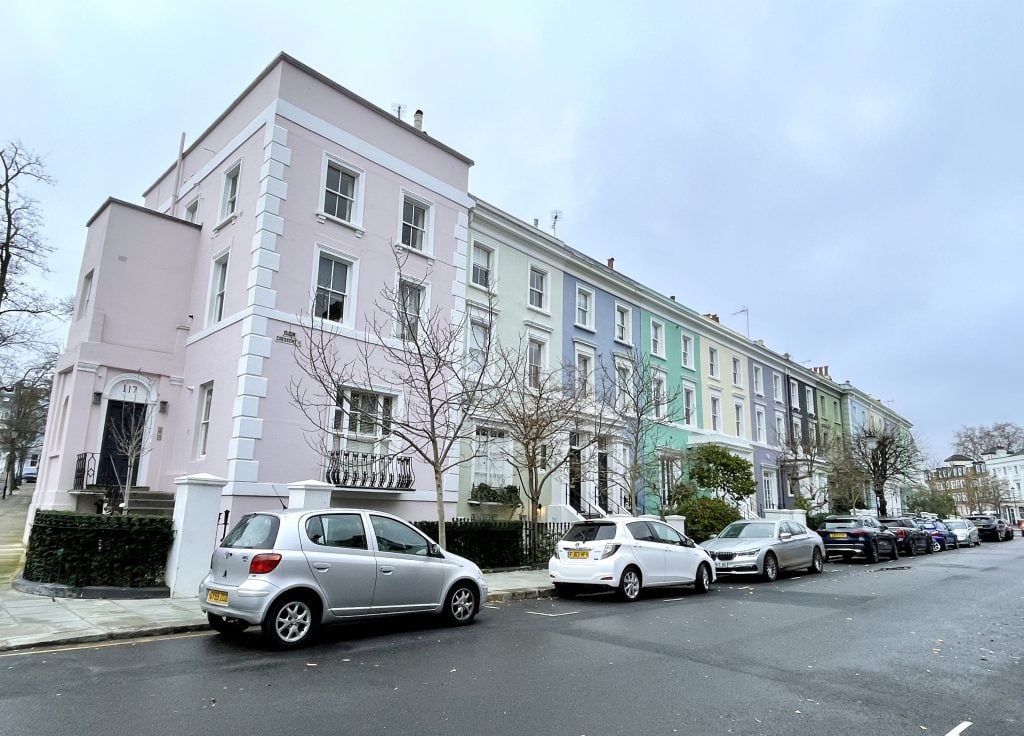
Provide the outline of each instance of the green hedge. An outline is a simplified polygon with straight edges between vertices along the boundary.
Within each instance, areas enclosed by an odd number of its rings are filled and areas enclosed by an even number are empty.
[[[31,581],[63,584],[77,587],[90,586],[147,587],[163,585],[167,556],[173,537],[171,519],[162,517],[134,516],[111,516],[71,512],[38,510],[35,515],[26,558],[24,578]]]
[[[524,565],[524,538],[521,522],[487,522],[467,520],[455,520],[446,523],[446,549],[472,561],[482,568],[489,569]],[[432,538],[437,539],[438,523],[434,521],[414,522],[418,528]]]

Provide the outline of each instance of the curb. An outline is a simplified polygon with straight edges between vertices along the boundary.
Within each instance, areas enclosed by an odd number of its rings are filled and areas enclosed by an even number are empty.
[[[44,597],[54,597],[70,599],[144,600],[149,599],[170,599],[170,589],[166,586],[161,586],[138,588],[107,586],[85,586],[79,587],[56,583],[40,582],[25,580],[19,573],[12,582],[12,588],[19,592]]]
[[[496,592],[489,593],[485,603],[501,603],[520,600],[539,599],[547,599],[555,597],[554,587],[548,586],[540,588],[527,588]]]
[[[21,642],[14,644],[0,644],[0,655],[21,650],[49,647],[55,647],[94,643],[108,641],[160,636],[182,633],[210,630],[209,623],[203,623],[154,626],[63,637],[40,639],[39,641]]]

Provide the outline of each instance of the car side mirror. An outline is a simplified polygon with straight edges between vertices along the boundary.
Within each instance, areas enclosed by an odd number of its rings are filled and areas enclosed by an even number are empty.
[[[714,539],[718,537],[718,534],[713,534],[709,535],[708,539]]]
[[[781,532],[778,537],[782,540],[786,540],[791,539],[793,535],[789,532]]]
[[[881,525],[881,530],[884,531],[888,530],[890,528],[886,525]]]
[[[431,543],[428,548],[428,554],[433,557],[443,557],[442,552],[440,546],[436,543]]]

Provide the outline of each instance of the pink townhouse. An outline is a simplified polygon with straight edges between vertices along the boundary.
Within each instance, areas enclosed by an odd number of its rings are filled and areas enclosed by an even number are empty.
[[[408,410],[401,385],[373,392],[354,384],[338,399],[360,409],[322,438],[290,399],[289,386],[298,376],[294,348],[309,323],[332,335],[351,357],[368,338],[367,319],[379,319],[382,288],[397,283],[396,247],[405,257],[404,272],[424,281],[416,300],[422,312],[434,309],[457,320],[463,312],[471,160],[422,132],[420,115],[409,125],[286,55],[281,53],[145,192],[143,206],[108,198],[89,222],[74,316],[54,380],[34,507],[92,511],[107,488],[130,479],[123,428],[137,426],[141,443],[131,471],[131,484],[152,492],[174,492],[175,478],[207,474],[224,480],[221,510],[237,515],[286,502],[288,485],[312,479],[333,485],[332,504],[372,505],[413,519],[435,517],[434,475],[410,455],[403,455],[386,433],[386,414]],[[445,504],[452,515],[458,499],[458,472],[446,479]]]

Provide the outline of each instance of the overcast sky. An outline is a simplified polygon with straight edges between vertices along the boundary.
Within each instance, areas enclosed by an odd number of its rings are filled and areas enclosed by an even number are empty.
[[[58,186],[37,192],[55,254],[50,285],[56,294],[74,293],[88,219],[109,195],[140,203],[142,191],[173,161],[182,130],[190,142],[283,50],[386,110],[398,103],[425,111],[424,129],[474,160],[470,192],[528,221],[562,210],[557,236],[597,259],[615,256],[617,269],[744,333],[748,307],[750,336],[810,366],[828,364],[835,380],[849,380],[910,419],[930,456],[942,460],[959,425],[1024,420],[1024,258],[1021,247],[1024,228],[1024,2],[736,2],[669,3],[553,2],[168,2],[8,0],[4,7],[6,88],[0,111],[0,139],[17,139],[44,156]]]

